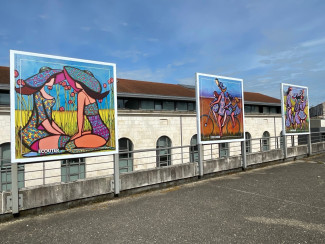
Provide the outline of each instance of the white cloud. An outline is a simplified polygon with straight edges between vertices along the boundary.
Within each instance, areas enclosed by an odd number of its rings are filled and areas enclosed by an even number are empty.
[[[323,39],[316,39],[307,41],[302,43],[301,46],[304,47],[313,47],[313,46],[325,44],[325,38],[321,38]]]

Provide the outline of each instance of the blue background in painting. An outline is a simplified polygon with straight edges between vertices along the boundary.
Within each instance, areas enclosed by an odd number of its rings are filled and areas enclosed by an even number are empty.
[[[199,82],[200,90],[199,88],[200,96],[201,97],[207,97],[212,98],[214,97],[213,92],[216,91],[220,94],[220,90],[218,86],[216,85],[215,80],[216,77],[212,77],[201,75],[199,75]],[[218,78],[219,81],[223,83],[223,86],[227,88],[226,92],[230,94],[234,97],[242,98],[242,82],[240,81],[228,79]]]
[[[308,102],[307,91],[307,89],[306,88],[298,87],[287,85],[283,85],[283,94],[284,92],[283,96],[287,96],[287,92],[289,87],[293,88],[292,89],[292,95],[297,95],[295,94],[299,95],[301,90],[304,90],[304,97],[307,98],[307,102]]]
[[[38,73],[40,68],[45,66],[49,67],[53,69],[60,69],[62,70],[64,66],[72,66],[78,68],[82,70],[87,70],[93,73],[96,79],[101,83],[102,89],[102,93],[113,86],[108,84],[107,82],[110,78],[114,78],[114,67],[111,65],[98,64],[79,61],[75,61],[45,57],[34,56],[22,54],[15,54],[15,70],[19,71],[19,76],[15,80],[21,79],[25,80],[30,77]],[[52,90],[46,89],[47,92],[56,99],[56,104],[65,107],[65,90],[61,85],[59,97],[61,98],[58,104],[58,101],[56,90],[56,86],[60,86],[59,84],[54,85]],[[98,103],[100,109],[113,109],[115,104],[110,104],[109,100],[115,102],[111,97],[114,93],[112,90],[107,97],[103,99],[103,101]],[[20,109],[19,104],[17,100],[17,96],[15,96],[16,102],[16,109]],[[52,110],[58,110],[59,108],[59,107],[55,105]],[[105,89],[102,85],[106,83],[107,87]],[[24,95],[26,102],[28,96]],[[70,91],[74,91],[72,87]],[[17,84],[14,86],[19,87]],[[70,106],[70,112],[72,107]],[[77,96],[73,97],[76,99]]]

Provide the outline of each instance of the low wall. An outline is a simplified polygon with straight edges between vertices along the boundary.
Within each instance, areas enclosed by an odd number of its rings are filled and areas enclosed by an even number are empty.
[[[121,191],[141,187],[172,181],[193,177],[197,175],[197,163],[187,163],[165,167],[146,170],[136,171],[130,173],[120,174],[121,186]]]
[[[312,143],[312,152],[315,152],[316,153],[325,151],[325,142],[319,142],[317,143]]]
[[[223,158],[217,159],[207,160],[203,162],[204,175],[205,174],[213,173],[218,172],[233,169],[240,168],[241,166],[241,156],[235,156],[233,157]]]
[[[252,165],[263,163],[267,162],[280,160],[284,158],[283,152],[282,149],[274,149],[274,150],[263,152],[254,153],[248,154],[246,156],[246,162],[247,166]]]
[[[295,157],[305,155],[309,154],[308,153],[308,149],[307,145],[300,145],[298,146],[287,148],[287,156],[288,158]]]
[[[22,194],[22,206],[19,210],[23,210],[41,207],[56,204],[87,198],[101,195],[111,193],[113,188],[111,185],[113,178],[112,176],[100,178],[84,179],[69,183],[61,183],[46,185],[38,187],[27,188],[23,188],[19,190],[19,194]],[[11,211],[5,211],[8,210],[6,196],[10,196],[10,192],[3,192],[4,196],[2,203],[3,207],[3,213]]]

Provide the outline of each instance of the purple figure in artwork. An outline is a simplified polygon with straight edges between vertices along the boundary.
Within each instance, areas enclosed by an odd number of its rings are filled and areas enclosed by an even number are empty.
[[[295,111],[294,119],[295,127],[296,129],[299,125],[301,128],[302,124],[301,126],[301,121],[299,116],[300,110],[301,99],[301,95],[295,94],[293,97],[295,100],[294,113]]]
[[[215,81],[216,84],[219,88],[221,92],[220,93],[217,101],[215,102],[219,104],[219,106],[217,122],[220,129],[220,137],[222,137],[223,133],[222,134],[222,129],[224,125],[223,126],[222,120],[226,115],[225,111],[226,101],[225,93],[227,89],[228,88],[224,86],[222,82],[218,82],[220,81],[216,78]]]
[[[26,79],[23,84],[18,84],[23,86],[15,88],[16,92],[25,95],[33,95],[33,109],[27,123],[19,132],[19,137],[21,138],[22,144],[30,150],[36,152],[50,149],[55,151],[64,148],[66,144],[70,139],[60,127],[55,122],[52,117],[52,109],[55,103],[55,98],[46,92],[45,87],[52,89],[53,85],[58,84],[58,78],[62,72],[62,70],[52,69],[48,67],[42,67],[38,73]]]
[[[286,107],[286,118],[285,123],[286,127],[290,127],[292,123],[293,125],[294,123],[292,112],[292,101],[291,103],[292,95],[292,87],[289,87],[287,92]]]
[[[227,104],[226,114],[229,116],[231,116],[232,126],[234,129],[235,125],[235,117],[241,113],[241,109],[238,107],[239,99],[237,97],[233,97],[230,95],[229,94],[229,99],[230,101],[228,105]]]
[[[217,116],[219,108],[218,99],[219,101],[219,95],[215,90],[213,93],[215,98],[214,99],[210,104],[210,107],[212,107],[212,111],[215,119],[217,122]]]
[[[300,92],[300,96],[301,100],[300,98],[299,111],[298,116],[301,123],[301,129],[302,127],[302,126],[305,122],[307,118],[307,115],[304,110],[305,110],[306,105],[307,101],[304,96],[304,90],[301,90]]]

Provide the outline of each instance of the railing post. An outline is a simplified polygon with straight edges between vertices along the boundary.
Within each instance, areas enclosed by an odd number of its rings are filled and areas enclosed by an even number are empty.
[[[18,182],[18,164],[16,163],[12,163],[11,166],[12,185],[11,191],[12,205],[12,213],[13,215],[17,215],[19,212],[19,199]]]
[[[284,159],[288,158],[287,157],[287,136],[285,135],[281,135],[283,138],[283,149]]]
[[[119,175],[120,177],[119,164],[119,154],[117,153],[115,154],[114,155],[114,195],[117,196],[119,195],[120,191],[120,179]]]
[[[308,136],[307,140],[309,141],[307,143],[308,147],[308,156],[312,155],[312,148],[311,137],[311,133],[309,133]]]
[[[202,144],[198,144],[198,148],[199,160],[198,162],[199,166],[199,178],[200,178],[204,175],[203,162],[203,146]]]
[[[244,171],[247,167],[246,158],[246,141],[242,141],[241,143],[242,159],[242,167]]]

